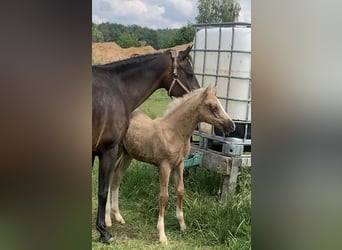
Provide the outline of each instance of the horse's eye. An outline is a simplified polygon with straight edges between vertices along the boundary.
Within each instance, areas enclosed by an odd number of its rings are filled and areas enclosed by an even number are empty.
[[[187,74],[189,78],[193,78],[194,77],[194,73],[190,73],[188,72]]]

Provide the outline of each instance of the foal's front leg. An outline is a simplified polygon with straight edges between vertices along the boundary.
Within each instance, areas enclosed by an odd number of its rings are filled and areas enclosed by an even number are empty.
[[[180,230],[183,231],[186,229],[183,212],[183,199],[185,191],[184,187],[183,176],[184,163],[182,161],[181,164],[175,169],[174,169],[172,174],[174,179],[175,186],[177,195],[176,212],[176,217],[178,221],[180,226]]]
[[[168,189],[169,179],[171,171],[170,165],[167,163],[162,163],[159,170],[160,188],[159,206],[160,206],[157,228],[159,232],[159,241],[164,244],[167,244],[167,238],[165,234],[164,225],[164,221],[165,211],[168,201]]]

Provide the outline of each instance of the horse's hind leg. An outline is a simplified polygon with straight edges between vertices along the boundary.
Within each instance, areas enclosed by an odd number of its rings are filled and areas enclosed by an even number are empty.
[[[159,232],[159,241],[164,244],[167,244],[167,238],[165,234],[164,223],[165,210],[168,202],[168,189],[169,179],[171,171],[170,165],[165,163],[161,165],[159,170],[160,188],[160,199],[159,203],[160,207],[157,228]]]
[[[96,227],[100,234],[100,241],[105,243],[109,243],[113,240],[112,236],[105,228],[105,209],[107,200],[109,185],[110,176],[114,168],[114,163],[116,159],[117,155],[117,145],[115,147],[105,151],[100,155],[99,177],[98,204],[98,211],[97,216]]]
[[[186,229],[185,220],[184,222],[183,205],[183,199],[185,191],[184,187],[183,176],[184,163],[182,162],[178,167],[174,169],[172,173],[175,185],[177,195],[176,210],[176,217],[178,221],[180,226],[180,230],[183,231]]]

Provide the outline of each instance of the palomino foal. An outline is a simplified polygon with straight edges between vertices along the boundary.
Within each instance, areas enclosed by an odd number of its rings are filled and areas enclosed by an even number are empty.
[[[119,158],[116,164],[116,169],[113,177],[115,181],[116,185],[112,186],[112,208],[114,211],[115,219],[121,223],[125,223],[119,211],[118,200],[118,194],[119,184],[124,173],[133,158],[148,163],[153,164],[159,168],[160,191],[159,202],[160,209],[157,227],[159,234],[159,241],[162,243],[167,243],[167,238],[164,229],[164,218],[165,210],[168,200],[168,187],[170,174],[172,174],[174,179],[177,194],[176,217],[179,223],[181,231],[185,230],[186,226],[184,220],[182,205],[184,193],[183,172],[184,167],[183,163],[185,156],[190,152],[190,138],[196,126],[199,122],[207,122],[227,132],[231,132],[235,130],[235,124],[225,111],[216,97],[212,86],[196,90],[189,94],[172,102],[163,117],[152,120],[147,115],[140,111],[134,111],[130,116],[130,124],[126,134],[123,140],[123,148]],[[110,213],[110,199],[107,200],[106,221],[111,224]]]

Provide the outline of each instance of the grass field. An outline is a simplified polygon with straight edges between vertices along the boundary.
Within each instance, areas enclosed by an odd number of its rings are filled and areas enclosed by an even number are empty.
[[[222,182],[222,177],[203,168],[189,170],[189,174],[185,180],[185,186],[186,192],[184,202],[184,212],[187,228],[186,232],[180,232],[178,223],[175,217],[175,193],[172,180],[170,184],[169,204],[166,211],[165,222],[165,231],[169,241],[168,246],[163,246],[158,243],[158,233],[156,227],[159,209],[158,204],[159,192],[158,173],[155,167],[141,162],[134,161],[131,165],[123,179],[120,190],[120,203],[121,213],[127,224],[121,225],[113,221],[113,225],[110,229],[116,241],[110,245],[105,245],[97,242],[99,235],[95,228],[95,224],[97,204],[97,179],[98,163],[96,159],[93,171],[92,202],[92,247],[97,250],[104,249],[231,249],[251,249],[251,218],[250,214],[251,204],[251,177],[249,169],[242,169],[238,182],[238,192],[233,196],[228,204],[221,204],[218,200],[218,196]],[[157,90],[140,108],[152,117],[161,116],[170,101],[165,90]]]

